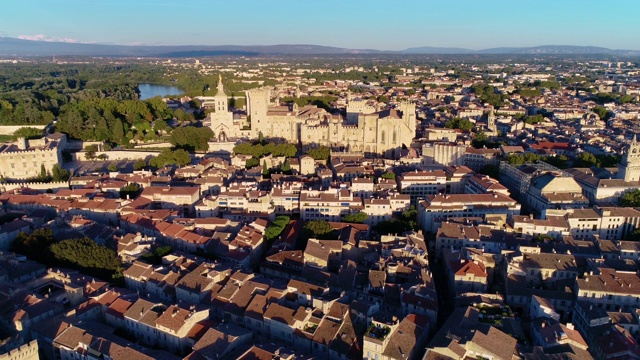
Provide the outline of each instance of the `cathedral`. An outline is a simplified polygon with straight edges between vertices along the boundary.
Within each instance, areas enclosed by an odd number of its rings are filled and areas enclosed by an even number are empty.
[[[290,143],[300,145],[304,148],[310,148],[322,145],[329,147],[333,150],[363,153],[368,155],[383,154],[387,157],[398,158],[403,146],[409,147],[415,135],[416,125],[415,104],[403,103],[396,108],[377,111],[368,108],[362,112],[349,112],[347,121],[340,115],[331,114],[321,108],[311,105],[300,107],[294,103],[289,105],[271,105],[269,89],[264,88],[247,91],[247,116],[245,121],[239,118],[234,118],[234,114],[229,110],[227,96],[224,92],[222,81],[218,82],[218,92],[214,98],[215,112],[210,114],[211,126],[215,141],[224,141],[228,138],[257,138],[261,132],[265,137],[281,138]],[[347,109],[359,109],[358,105]]]

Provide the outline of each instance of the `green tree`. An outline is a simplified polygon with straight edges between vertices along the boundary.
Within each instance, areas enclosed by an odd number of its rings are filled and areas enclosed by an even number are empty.
[[[625,207],[640,207],[640,189],[639,189],[627,192],[622,196],[621,197],[619,201],[620,206]]]
[[[486,165],[478,172],[481,174],[489,176],[495,179],[498,179],[499,175],[499,166],[495,165]]]
[[[609,119],[613,114],[613,113],[603,106],[599,105],[597,105],[591,109],[593,112],[597,114],[600,118],[601,119],[605,121]]]
[[[145,160],[143,159],[138,159],[134,164],[134,170],[139,171],[147,167],[147,164]]]
[[[154,131],[159,133],[164,131],[167,130],[168,126],[166,122],[167,121],[161,120],[163,119],[159,119],[155,121],[153,125],[153,129]]]
[[[116,164],[115,163],[111,163],[107,166],[107,170],[111,172],[119,171],[118,170],[118,168]]]
[[[311,156],[314,160],[320,160],[329,161],[330,154],[330,150],[328,147],[324,146],[318,146],[320,147],[310,149],[307,151],[307,155]]]
[[[391,172],[387,171],[381,175],[381,178],[386,179],[392,179],[392,180],[396,178],[396,174],[393,172]]]
[[[591,153],[587,152],[583,152],[579,154],[578,154],[577,158],[574,164],[574,167],[588,167],[597,166],[598,162],[597,158]]]
[[[249,169],[260,165],[259,159],[255,158],[251,158],[246,160],[245,165],[246,169]]]
[[[262,175],[266,178],[269,177],[270,173],[269,169],[267,165],[266,161],[263,161]]]
[[[635,229],[634,231],[627,235],[627,240],[630,241],[640,242],[640,229]]]
[[[85,147],[85,156],[87,160],[95,160],[96,156],[96,151],[97,153],[98,149],[97,145],[93,144]]]
[[[43,131],[39,129],[31,127],[24,127],[15,131],[12,138],[16,139],[21,137],[27,139],[38,139],[42,137],[42,135]]]
[[[342,218],[343,223],[344,222],[355,223],[365,223],[368,218],[368,215],[364,212],[361,211],[356,213],[344,215]]]
[[[53,181],[59,182],[60,181],[68,181],[70,176],[70,172],[63,168],[58,164],[55,164],[52,169],[52,177]]]
[[[191,157],[188,152],[182,149],[173,150],[171,149],[163,149],[158,156],[154,157],[149,161],[149,165],[159,168],[170,165],[184,166],[191,163]]]
[[[265,229],[265,234],[266,240],[270,242],[274,240],[284,231],[285,227],[289,224],[290,220],[289,216],[277,216],[275,220]]]
[[[49,250],[49,246],[54,243],[53,230],[50,228],[41,228],[36,230],[32,233],[28,234],[21,231],[11,245],[11,251],[25,255],[30,259],[46,265],[52,265],[51,257]]]
[[[154,250],[146,253],[141,256],[141,259],[146,262],[153,265],[162,265],[162,258],[167,255],[171,254],[173,249],[170,245],[165,245],[167,246],[162,246],[158,247]]]
[[[120,198],[123,199],[134,199],[139,195],[142,190],[142,188],[139,184],[135,183],[130,183],[120,189],[119,194]]]
[[[291,173],[291,167],[288,157],[283,163],[281,167],[281,171],[284,173]]]
[[[47,172],[44,164],[41,164],[41,166],[39,178],[42,181],[46,181],[47,178],[48,180],[48,174]]]
[[[258,135],[258,143],[262,145],[266,144],[265,143],[265,141],[263,133],[260,131]]]
[[[330,239],[335,238],[335,233],[331,225],[327,222],[323,220],[312,220],[307,222],[303,228],[303,232],[302,237],[307,239],[311,238],[322,239]]]
[[[190,151],[208,151],[208,142],[213,136],[212,130],[208,127],[197,128],[195,127],[188,126],[186,127],[182,127],[175,129],[171,132],[170,140],[171,144],[178,148],[181,148]]]
[[[548,156],[542,159],[545,162],[560,169],[566,169],[568,166],[568,157],[564,155],[556,155],[554,156]]]
[[[445,127],[447,128],[465,130],[471,130],[474,128],[474,124],[469,120],[468,119],[456,118],[458,117],[447,120],[445,123]]]
[[[49,247],[57,263],[63,266],[77,269],[86,274],[104,279],[112,280],[116,274],[121,272],[121,264],[115,252],[107,247],[97,244],[92,240],[88,238],[82,238],[78,239],[71,239],[52,244]]]
[[[387,103],[389,102],[389,98],[388,97],[384,95],[380,95],[379,97],[378,95],[377,101],[381,103]]]
[[[123,144],[125,141],[125,134],[123,124],[121,120],[120,119],[116,119],[113,124],[112,135],[111,137],[112,141],[118,144]]]

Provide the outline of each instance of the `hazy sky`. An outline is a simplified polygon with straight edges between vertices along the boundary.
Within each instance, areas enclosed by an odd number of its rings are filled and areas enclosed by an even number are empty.
[[[364,1],[356,0],[142,0],[0,0],[3,9],[0,15],[0,35],[29,39],[126,44],[195,44],[218,45],[314,44],[353,48],[369,48],[385,50],[396,50],[418,46],[439,46],[478,49],[506,46],[566,45],[589,45],[620,49],[640,49],[640,0],[455,0],[441,1],[413,0]]]

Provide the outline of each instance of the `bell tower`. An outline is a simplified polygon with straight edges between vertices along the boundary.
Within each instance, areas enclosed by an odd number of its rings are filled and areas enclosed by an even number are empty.
[[[216,113],[221,112],[227,112],[228,110],[228,98],[224,90],[221,74],[219,74],[219,78],[217,86],[217,92],[215,96],[215,111]]]
[[[640,181],[640,143],[637,142],[637,137],[634,133],[634,139],[630,142],[627,150],[618,166],[618,178],[622,179],[628,182],[636,182]]]

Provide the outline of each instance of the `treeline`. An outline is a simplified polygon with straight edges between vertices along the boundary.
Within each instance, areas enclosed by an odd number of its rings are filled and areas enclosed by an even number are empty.
[[[295,157],[297,150],[296,145],[285,143],[263,142],[257,141],[255,142],[247,142],[236,145],[233,149],[234,154],[250,155],[255,159],[259,159],[267,155],[291,157]]]
[[[103,141],[119,145],[126,144],[133,140],[142,141],[154,140],[158,138],[158,133],[152,126],[153,120],[167,119],[173,117],[173,112],[160,98],[156,97],[145,101],[135,100],[128,100],[120,101],[113,98],[93,98],[72,102],[61,107],[59,121],[56,126],[57,130],[67,134],[72,138],[88,141]],[[160,122],[162,130],[166,129],[166,122]]]
[[[528,163],[535,163],[541,161],[545,162],[560,169],[565,169],[571,166],[575,168],[608,167],[615,167],[621,160],[621,156],[616,154],[611,155],[607,154],[595,155],[588,152],[582,152],[572,161],[565,155],[544,156],[533,153],[515,154],[509,154],[505,157],[505,161],[511,165],[518,166]]]

